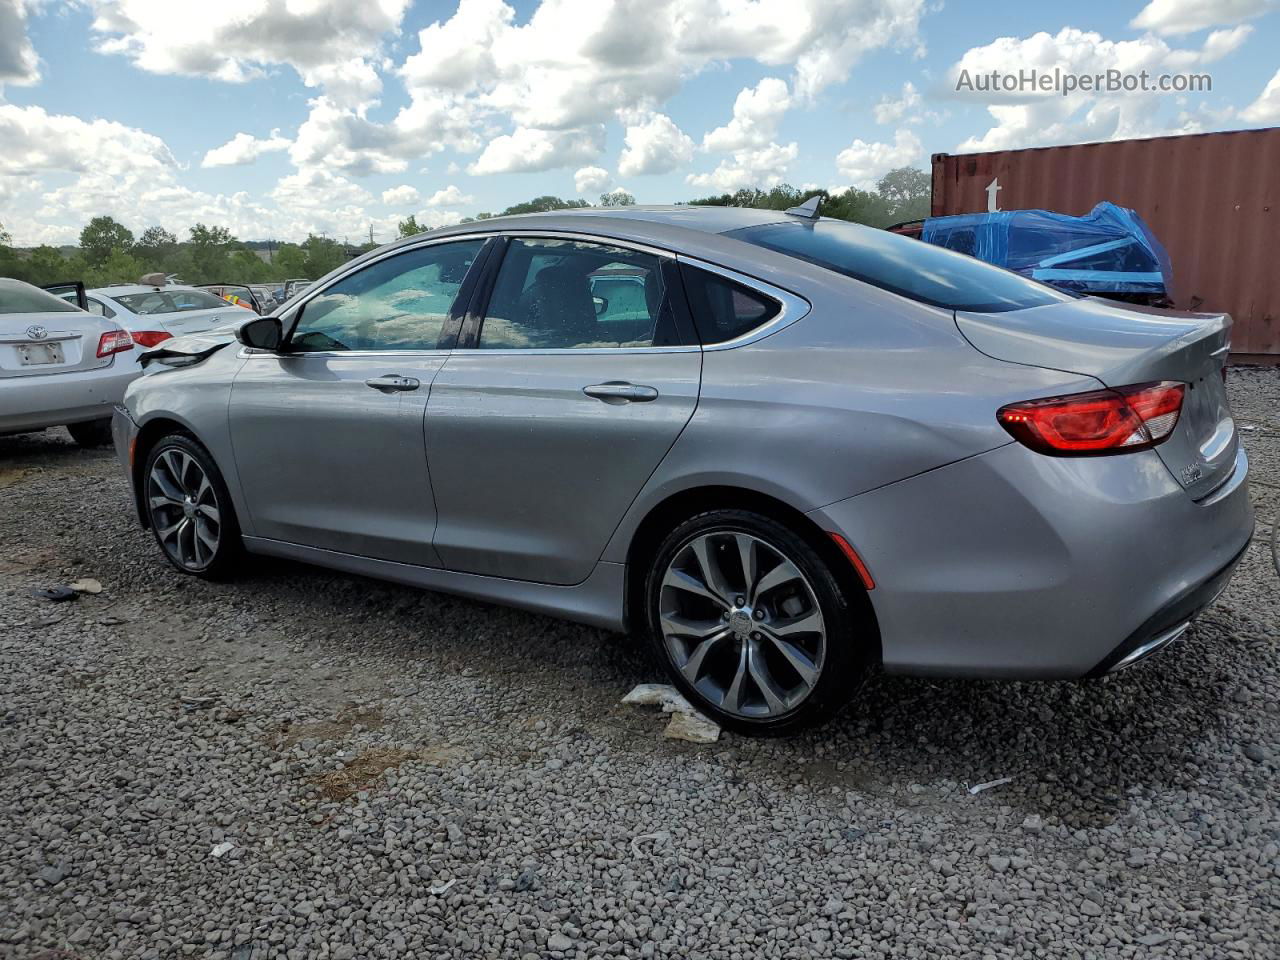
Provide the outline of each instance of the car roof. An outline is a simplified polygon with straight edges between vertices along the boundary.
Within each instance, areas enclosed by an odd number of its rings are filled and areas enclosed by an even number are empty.
[[[103,296],[110,298],[117,296],[156,292],[164,292],[176,290],[190,290],[199,289],[189,285],[175,284],[167,284],[161,287],[134,284],[132,285],[116,285],[105,287],[89,289],[85,293]]]

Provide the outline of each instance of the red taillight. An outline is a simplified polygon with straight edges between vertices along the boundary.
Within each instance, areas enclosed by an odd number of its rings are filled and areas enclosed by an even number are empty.
[[[166,340],[171,338],[172,334],[162,331],[134,331],[132,334],[133,341],[142,347],[151,348]]]
[[[131,350],[133,346],[133,341],[128,331],[122,329],[108,330],[101,335],[96,354],[98,358],[102,358],[125,351]]]
[[[1176,426],[1186,386],[1180,382],[1163,381],[1006,405],[997,412],[999,422],[1016,439],[1033,450],[1055,456],[1108,454],[1149,448],[1165,440]]]

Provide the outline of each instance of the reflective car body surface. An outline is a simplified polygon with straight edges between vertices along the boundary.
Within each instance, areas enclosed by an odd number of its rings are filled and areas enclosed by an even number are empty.
[[[321,279],[280,313],[286,344],[276,352],[233,344],[188,367],[152,371],[131,389],[115,424],[117,447],[135,485],[147,445],[175,428],[198,438],[222,473],[248,550],[543,611],[614,629],[640,629],[641,584],[657,540],[684,516],[724,503],[756,510],[800,530],[839,537],[861,568],[839,574],[869,600],[878,637],[875,657],[892,672],[1068,679],[1113,669],[1170,640],[1219,592],[1253,532],[1245,458],[1227,408],[1222,376],[1229,317],[1136,311],[1050,292],[947,309],[922,284],[956,266],[903,263],[902,243],[948,258],[960,256],[871,229],[731,208],[630,208],[495,219],[432,232],[374,251]],[[1180,417],[1164,441],[1109,455],[1048,456],[1013,439],[996,412],[1026,402],[1176,380],[1183,397]],[[638,340],[630,318],[646,310],[629,288],[637,271],[621,253],[573,292],[577,342],[549,347],[540,330],[504,325],[505,269],[560,245],[606,247],[653,259],[674,316],[667,335]],[[315,337],[306,311],[338,310],[396,256],[467,241],[465,267],[438,267],[459,290],[453,304],[422,301],[394,319],[387,349],[358,320]],[[698,284],[730,285],[736,310],[767,303],[760,322],[725,338],[709,334]],[[572,284],[554,263],[509,296],[534,317]],[[429,344],[405,350],[398,324],[437,311],[439,332]],[[821,262],[825,234],[862,269],[836,270]]]

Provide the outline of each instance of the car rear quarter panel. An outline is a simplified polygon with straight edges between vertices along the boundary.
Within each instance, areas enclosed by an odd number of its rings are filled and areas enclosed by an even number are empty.
[[[623,520],[602,559],[621,563],[636,529],[650,511],[671,496],[701,486],[731,486],[769,495],[804,513],[1012,442],[994,416],[1003,403],[1099,387],[1093,378],[996,361],[975,350],[959,335],[950,312],[913,303],[851,279],[805,268],[807,283],[791,288],[813,304],[808,315],[762,340],[736,347],[705,350],[701,396],[693,418]]]

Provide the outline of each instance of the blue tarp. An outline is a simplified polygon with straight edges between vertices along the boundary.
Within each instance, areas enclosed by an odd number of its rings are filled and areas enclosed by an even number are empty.
[[[929,218],[923,224],[921,240],[952,249],[1075,293],[1111,293],[1142,294],[1173,299],[1171,266],[1166,250],[1135,211],[1102,201],[1087,216],[1077,217],[1041,210],[1023,210]]]

